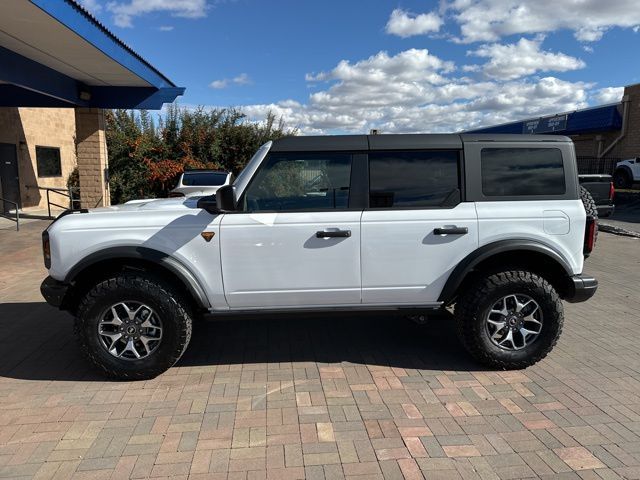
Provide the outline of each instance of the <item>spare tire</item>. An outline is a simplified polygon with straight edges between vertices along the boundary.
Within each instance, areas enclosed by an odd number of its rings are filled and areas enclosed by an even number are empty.
[[[595,201],[590,193],[584,186],[580,185],[580,196],[587,216],[592,216],[596,221],[598,218],[598,214],[596,205]],[[596,229],[594,242],[594,246],[597,240],[598,231],[597,230],[597,224]]]

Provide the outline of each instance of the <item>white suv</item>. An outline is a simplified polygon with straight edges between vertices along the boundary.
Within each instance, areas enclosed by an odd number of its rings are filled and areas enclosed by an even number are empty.
[[[640,182],[640,157],[628,159],[616,163],[616,167],[613,176],[613,180],[615,187],[620,189],[631,188],[635,182]]]
[[[435,311],[454,305],[461,341],[476,359],[497,368],[522,368],[539,361],[554,347],[563,325],[562,299],[573,302],[588,300],[598,287],[595,279],[582,275],[583,261],[595,242],[596,221],[587,215],[580,198],[574,148],[570,139],[561,136],[465,135],[394,135],[314,137],[290,137],[267,143],[259,149],[232,186],[221,187],[215,197],[156,200],[62,214],[43,234],[45,262],[50,274],[40,289],[49,303],[75,314],[78,341],[90,360],[112,378],[151,378],[175,364],[188,346],[194,318],[221,314],[317,311],[394,310],[408,313]]]
[[[220,187],[231,184],[232,174],[228,172],[211,170],[197,169],[195,170],[187,170],[181,174],[176,187],[170,191],[168,195],[170,198],[179,197],[199,196],[215,194]]]

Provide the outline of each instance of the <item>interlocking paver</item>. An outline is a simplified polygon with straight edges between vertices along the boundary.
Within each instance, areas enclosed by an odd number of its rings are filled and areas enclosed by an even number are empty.
[[[70,316],[45,305],[37,290],[45,274],[39,250],[41,223],[33,222],[17,232],[0,231],[0,353],[0,478],[177,478],[242,479],[509,478],[640,478],[640,347],[631,333],[639,329],[640,242],[603,233],[585,269],[600,280],[599,293],[587,304],[566,305],[565,329],[559,344],[546,360],[524,371],[504,372],[487,370],[472,362],[457,342],[450,317],[442,316],[421,327],[385,314],[335,318],[242,319],[195,325],[191,347],[178,365],[153,381],[123,383],[105,381],[80,357],[72,336]],[[617,252],[626,251],[623,261]]]

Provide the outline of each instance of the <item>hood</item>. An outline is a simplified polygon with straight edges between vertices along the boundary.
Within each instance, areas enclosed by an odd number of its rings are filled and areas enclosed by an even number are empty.
[[[88,210],[93,213],[121,212],[144,211],[173,210],[182,210],[197,209],[197,202],[202,196],[192,196],[190,197],[184,197],[161,199],[151,199],[133,200],[121,205],[115,205]]]

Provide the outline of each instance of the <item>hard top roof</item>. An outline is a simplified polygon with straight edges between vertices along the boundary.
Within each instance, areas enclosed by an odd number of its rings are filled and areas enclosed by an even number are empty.
[[[381,134],[377,135],[346,135],[324,136],[290,136],[274,140],[270,151],[279,152],[318,151],[353,151],[386,150],[439,149],[462,149],[463,142],[475,142],[479,141],[488,142],[571,142],[568,137],[552,135],[485,134]]]

